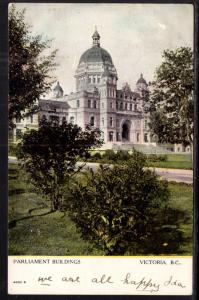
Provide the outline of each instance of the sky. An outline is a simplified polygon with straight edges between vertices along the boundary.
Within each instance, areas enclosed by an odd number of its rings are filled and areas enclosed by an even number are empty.
[[[122,87],[123,83],[128,82],[133,90],[141,72],[147,81],[153,81],[155,70],[162,62],[162,54],[165,49],[174,49],[178,47],[185,46],[193,48],[193,6],[190,4],[133,4],[113,3],[109,4],[95,3],[91,4],[87,3],[19,3],[15,4],[17,9],[26,8],[26,22],[32,26],[31,30],[33,35],[40,34],[45,38],[52,39],[51,49],[58,49],[56,60],[58,65],[53,75],[59,80],[60,84],[63,87],[65,95],[75,91],[75,80],[74,75],[82,53],[92,46],[92,35],[96,27],[101,37],[100,41],[101,47],[107,50],[110,54],[118,74],[118,88]]]

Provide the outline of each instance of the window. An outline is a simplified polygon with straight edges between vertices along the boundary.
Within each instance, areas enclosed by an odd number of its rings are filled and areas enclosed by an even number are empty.
[[[90,76],[88,81],[89,81],[90,84],[91,82],[91,78]]]
[[[113,119],[114,118],[110,117],[110,125],[112,128],[113,124]]]
[[[62,120],[62,124],[66,123],[66,117],[63,117]]]
[[[50,115],[50,119],[52,122],[59,123],[59,117],[54,115]]]
[[[118,102],[116,102],[116,110],[118,110]]]
[[[100,77],[98,77],[97,80],[98,83],[100,83]]]
[[[119,121],[120,120],[116,119],[116,126],[119,127]]]
[[[46,115],[42,115],[42,120],[46,120]]]
[[[93,108],[96,109],[97,107],[97,103],[95,99],[93,103]]]
[[[145,119],[144,124],[144,128],[147,129],[148,125],[147,119]]]
[[[121,101],[120,106],[120,110],[124,109],[123,108],[123,103]]]
[[[112,102],[110,102],[110,103],[110,107],[112,110],[113,106]]]
[[[130,110],[132,110],[132,102],[130,105]]]
[[[146,142],[147,144],[148,140],[148,134],[146,132],[144,135],[144,142]]]
[[[73,124],[74,124],[74,120],[75,120],[73,116],[71,116],[70,119],[70,123]]]
[[[93,126],[94,126],[94,116],[90,117],[90,125]]]
[[[121,136],[119,132],[117,132],[117,136],[116,137],[117,141],[121,141]]]
[[[80,102],[81,101],[77,100],[77,108],[81,107],[80,106]]]
[[[102,126],[104,126],[104,118],[102,118]]]
[[[91,108],[91,100],[88,100],[88,108]]]
[[[109,141],[113,141],[113,131],[110,131],[109,134]]]
[[[30,122],[33,123],[33,115],[31,115],[30,118]]]
[[[102,102],[102,108],[104,108],[104,102]]]
[[[125,103],[125,110],[127,110],[127,103]]]
[[[136,112],[137,110],[137,104],[135,104],[134,109]]]
[[[137,133],[137,142],[139,142],[139,139],[140,135],[141,134]]]
[[[94,76],[93,78],[93,83],[95,83],[96,82],[96,78]]]
[[[16,139],[20,139],[22,135],[22,130],[20,129],[16,129]]]

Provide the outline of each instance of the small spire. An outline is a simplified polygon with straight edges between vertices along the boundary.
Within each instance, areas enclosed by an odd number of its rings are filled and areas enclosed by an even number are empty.
[[[97,28],[95,25],[95,31],[93,35],[92,34],[93,42],[93,46],[100,46],[100,36],[97,30]]]
[[[140,76],[140,78],[143,78],[143,73],[141,73]]]

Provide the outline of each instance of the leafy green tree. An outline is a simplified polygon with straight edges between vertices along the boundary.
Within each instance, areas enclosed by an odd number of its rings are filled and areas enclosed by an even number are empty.
[[[121,255],[129,251],[129,253],[141,253],[143,249],[143,245],[149,244],[152,238],[154,227],[152,225],[155,218],[157,219],[158,214],[164,215],[163,212],[166,208],[169,198],[169,193],[166,181],[160,181],[155,173],[149,170],[144,168],[146,156],[138,152],[134,151],[131,159],[125,164],[121,166],[115,166],[112,168],[101,166],[95,174],[92,170],[85,174],[86,178],[80,180],[71,187],[71,196],[66,197],[65,209],[69,211],[72,219],[80,230],[83,238],[91,241],[102,247],[106,254],[111,255]],[[164,218],[158,220],[160,228],[164,223]]]
[[[86,160],[90,149],[101,146],[100,134],[100,130],[92,130],[88,127],[84,132],[79,126],[64,122],[64,123],[60,125],[56,122],[49,122],[45,120],[42,120],[38,130],[32,130],[28,131],[24,134],[21,142],[18,147],[18,151],[17,156],[23,166],[30,176],[31,181],[36,188],[50,199],[51,203],[51,209],[54,210],[61,209],[62,202],[63,188],[69,181],[74,174],[81,170],[82,166],[77,167],[76,164],[80,156]]]
[[[41,35],[33,36],[30,27],[25,20],[25,11],[21,10],[17,11],[14,5],[11,5],[9,11],[9,125],[12,129],[14,125],[14,118],[18,118],[20,119],[24,117],[26,111],[32,112],[38,109],[36,104],[35,104],[38,99],[49,90],[54,80],[49,74],[56,66],[54,61],[57,50],[53,51],[48,55],[45,55],[44,51],[50,48],[50,40],[43,41]]]
[[[152,89],[150,97],[151,105],[151,116],[150,127],[152,131],[152,135],[156,137],[157,142],[164,143],[181,143],[185,146],[190,145],[191,147],[193,140],[193,117],[194,105],[193,98],[194,82],[193,78],[194,74],[193,67],[193,54],[190,48],[182,47],[175,50],[168,50],[164,51],[162,64],[156,69],[155,79],[151,84],[151,89]]]

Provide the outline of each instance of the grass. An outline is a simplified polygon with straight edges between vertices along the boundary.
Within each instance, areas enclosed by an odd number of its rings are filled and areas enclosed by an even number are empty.
[[[193,168],[192,159],[190,154],[167,154],[167,161],[153,162],[149,162],[149,166],[152,167],[168,168],[175,169],[191,169]]]
[[[16,219],[20,219],[34,215],[34,217],[29,219],[19,221],[16,226],[9,229],[9,255],[55,255],[104,255],[104,253],[99,249],[95,247],[89,242],[82,239],[74,224],[67,215],[62,212],[56,212],[51,214],[47,214],[43,216],[35,216],[49,212],[49,202],[43,197],[35,192],[35,188],[26,180],[27,175],[20,172],[17,165],[11,164],[9,166],[9,204],[8,208],[9,212],[9,221]],[[191,255],[192,251],[192,244],[191,240],[192,228],[192,186],[184,184],[169,183],[169,187],[171,194],[170,207],[179,212],[180,210],[179,221],[180,230],[184,233],[185,241],[180,247],[180,255]]]
[[[175,153],[177,154],[165,154],[166,158],[166,160],[164,161],[159,161],[161,160],[155,161],[147,161],[147,166],[152,167],[166,168],[177,169],[185,169],[190,170],[188,169],[193,169],[192,159],[191,154],[179,154]],[[107,158],[109,157],[103,156],[105,152],[105,150],[102,154],[99,150],[98,153],[101,153],[101,159],[99,159],[95,157],[92,156],[98,152],[92,152],[91,158],[90,160],[91,162],[104,163],[115,164],[119,164],[123,163],[125,159],[124,160],[112,159]],[[115,154],[118,151],[114,151]],[[165,155],[161,155],[159,156],[164,156]],[[131,153],[130,150],[129,153]],[[158,158],[159,155],[157,155]]]

